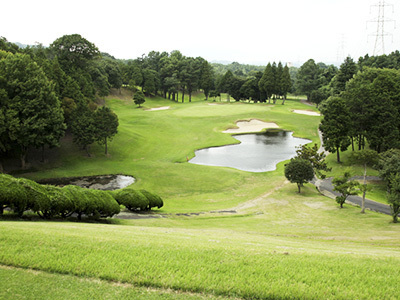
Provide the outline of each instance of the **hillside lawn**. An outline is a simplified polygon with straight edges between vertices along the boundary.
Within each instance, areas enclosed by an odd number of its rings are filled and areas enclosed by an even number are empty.
[[[187,163],[196,149],[238,142],[222,130],[236,126],[235,121],[254,119],[277,123],[282,129],[294,131],[294,135],[309,139],[319,144],[317,129],[321,117],[294,114],[293,109],[314,109],[290,98],[283,106],[279,100],[276,105],[247,103],[205,102],[203,94],[196,94],[190,103],[178,103],[157,97],[147,98],[142,108],[138,108],[129,97],[110,96],[105,102],[118,114],[120,124],[119,132],[109,145],[110,156],[106,157],[101,146],[93,145],[90,150],[93,155],[90,159],[66,137],[62,147],[49,153],[48,164],[32,165],[33,171],[21,175],[35,179],[117,173],[131,175],[138,181],[132,187],[147,189],[164,197],[164,207],[152,213],[159,218],[112,219],[106,224],[79,223],[75,221],[60,221],[46,222],[33,217],[34,221],[16,220],[6,215],[0,225],[0,299],[133,299],[224,299],[228,297],[250,299],[397,299],[399,294],[400,232],[399,225],[391,223],[391,217],[373,212],[361,214],[358,207],[347,205],[341,210],[335,201],[319,194],[311,184],[306,184],[301,194],[296,193],[297,185],[288,183],[283,175],[284,162],[279,164],[275,172],[251,173],[228,168],[203,166]],[[343,155],[343,164],[337,165],[331,155],[328,159],[333,168],[333,174],[339,174],[346,166],[346,151]],[[362,175],[362,166],[352,166],[355,175]],[[169,110],[145,111],[149,108],[170,106]],[[375,175],[372,169],[367,175]]]

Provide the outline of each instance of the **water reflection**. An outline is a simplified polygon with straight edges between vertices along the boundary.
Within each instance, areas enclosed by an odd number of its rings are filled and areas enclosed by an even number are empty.
[[[231,145],[202,149],[195,152],[195,157],[189,161],[190,163],[202,165],[230,167],[245,171],[254,172],[262,172],[271,171],[276,169],[276,164],[280,162],[291,158],[296,155],[296,147],[311,142],[307,139],[297,138],[292,136],[293,132],[283,131],[273,131],[260,134],[246,134],[232,136],[241,142],[240,144]]]

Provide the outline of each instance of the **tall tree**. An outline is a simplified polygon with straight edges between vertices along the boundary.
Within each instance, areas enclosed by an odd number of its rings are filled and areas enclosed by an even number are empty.
[[[272,63],[268,63],[261,78],[259,82],[259,87],[269,101],[272,96],[274,92],[275,86],[275,80],[273,68],[271,64]]]
[[[297,74],[297,86],[298,92],[303,93],[307,96],[307,100],[310,100],[310,98],[312,91],[317,90],[320,86],[320,70],[318,66],[313,59],[310,59],[301,66]]]
[[[365,200],[367,189],[366,177],[367,175],[367,167],[376,165],[378,161],[378,154],[376,151],[367,149],[369,150],[363,150],[351,153],[351,158],[350,156],[351,161],[362,164],[364,169],[363,176],[363,183],[361,187],[362,194],[362,198],[361,213],[365,213]]]
[[[395,173],[397,174],[392,174],[389,178],[390,185],[388,190],[387,199],[391,208],[392,212],[393,223],[397,223],[398,221],[398,216],[400,213],[400,173]]]
[[[290,91],[292,87],[292,82],[290,74],[289,68],[286,64],[285,67],[284,66],[283,71],[281,79],[281,91],[283,98],[282,105],[284,105],[287,95]]]
[[[20,147],[21,168],[25,168],[26,164],[26,157],[30,147],[40,148],[46,145],[51,146],[59,146],[59,140],[64,134],[65,128],[63,114],[60,106],[60,102],[56,95],[53,83],[49,81],[44,72],[28,55],[18,54],[10,54],[0,61],[0,91],[3,90],[2,95],[6,118],[7,128],[7,133],[11,141]]]
[[[84,150],[90,158],[89,146],[95,142],[96,138],[97,131],[94,116],[94,112],[90,110],[87,106],[82,106],[77,109],[74,113],[71,128],[73,135],[73,141]]]
[[[399,113],[400,109],[400,74],[398,70],[364,68],[362,72],[360,72],[351,80],[347,83],[345,92],[342,95],[350,111],[352,120],[352,136],[359,140],[359,145],[364,145],[364,136],[367,140],[371,148],[379,152],[400,146],[400,117]]]
[[[356,64],[351,57],[347,57],[343,63],[342,63],[338,72],[336,75],[336,78],[334,86],[334,93],[337,94],[345,90],[346,83],[357,73],[357,66]]]
[[[73,68],[79,68],[81,69],[86,67],[89,61],[100,57],[100,53],[98,49],[95,45],[84,38],[78,34],[74,34],[70,35],[65,35],[57,39],[50,45],[50,49],[54,52],[58,59],[64,70],[73,71]]]
[[[351,120],[350,116],[349,111],[343,99],[338,97],[331,97],[326,101],[326,105],[322,111],[323,118],[319,127],[322,133],[323,144],[325,149],[330,152],[337,152],[337,162],[340,163],[340,150],[345,151],[351,143],[349,137]]]
[[[103,106],[95,111],[94,120],[96,128],[96,138],[97,142],[105,146],[105,154],[108,155],[108,143],[118,131],[118,118],[116,114],[112,112],[110,108]]]
[[[219,92],[226,93],[228,94],[228,102],[230,99],[230,95],[232,87],[233,80],[234,76],[232,72],[228,70],[221,79],[218,86]]]
[[[206,99],[207,101],[210,93],[210,92],[213,88],[213,70],[211,65],[205,60],[202,61],[200,76],[200,88],[203,89]]]

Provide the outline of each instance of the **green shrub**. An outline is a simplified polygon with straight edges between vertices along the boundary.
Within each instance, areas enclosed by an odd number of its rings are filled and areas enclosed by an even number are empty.
[[[39,184],[31,180],[23,178],[16,179],[21,187],[22,186],[25,189],[27,197],[27,205],[26,209],[30,209],[42,217],[47,217],[41,213],[42,209],[47,209],[51,203],[51,199],[45,186]]]
[[[26,189],[23,187],[17,179],[9,175],[4,174],[0,174],[0,212],[1,214],[6,206],[10,208],[21,217],[23,213],[27,208],[28,204],[28,197]]]
[[[92,218],[99,219],[100,215],[97,210],[97,206],[96,201],[97,203],[97,197],[93,191],[93,190],[82,188],[82,192],[85,196],[83,206],[82,205],[83,210],[83,214],[89,217],[94,217]]]
[[[142,211],[147,209],[149,205],[149,200],[140,192],[136,190],[129,188],[123,188],[125,189],[118,190],[114,192],[114,197],[116,201],[120,204],[125,206],[128,210],[133,211],[141,210]]]
[[[49,201],[46,212],[42,208],[41,212],[44,217],[49,218],[56,216],[60,216],[64,218],[70,216],[74,213],[75,209],[74,204],[72,200],[72,195],[66,190],[56,186],[49,185],[45,185],[44,188],[46,189]]]
[[[72,185],[67,185],[62,188],[66,194],[69,194],[70,201],[72,202],[73,210],[75,214],[76,212],[78,220],[81,220],[82,215],[86,213],[87,207],[87,202],[89,201],[87,195],[84,190],[86,190],[78,186]]]
[[[146,208],[149,210],[154,207],[161,208],[163,205],[163,201],[161,197],[150,192],[146,190],[140,190],[141,193],[148,199],[149,203],[148,207]]]
[[[120,207],[116,200],[114,198],[109,192],[100,190],[89,190],[95,195],[96,199],[96,210],[98,214],[102,217],[111,217],[116,214],[120,213]]]

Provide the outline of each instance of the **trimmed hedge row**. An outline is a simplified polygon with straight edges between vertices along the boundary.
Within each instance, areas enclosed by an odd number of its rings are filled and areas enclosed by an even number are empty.
[[[120,206],[110,193],[104,191],[83,189],[77,186],[70,186],[60,187],[49,185],[41,185],[33,181],[22,178],[15,178],[9,175],[0,174],[0,213],[3,212],[4,207],[8,207],[21,217],[26,210],[30,210],[36,213],[41,217],[47,219],[58,216],[65,218],[76,213],[79,220],[83,214],[90,217],[97,219],[101,217],[111,217],[120,212]]]
[[[33,181],[4,174],[0,174],[0,215],[7,206],[21,217],[25,211],[30,210],[36,213],[41,217],[47,219],[58,216],[64,218],[76,214],[79,220],[83,215],[97,219],[111,217],[120,212],[120,203],[132,211],[145,211],[155,207],[161,208],[163,205],[163,201],[160,197],[145,190],[136,190],[128,188],[111,192],[107,191],[88,189],[72,185],[60,187],[49,185],[41,185]]]

